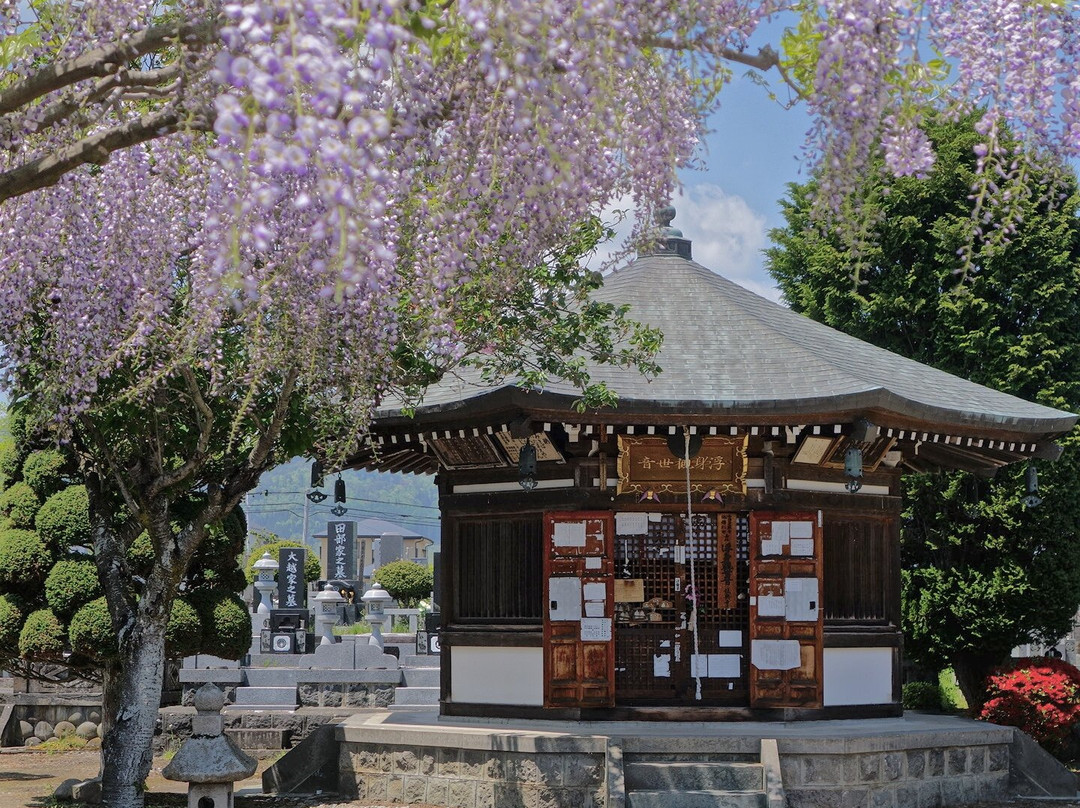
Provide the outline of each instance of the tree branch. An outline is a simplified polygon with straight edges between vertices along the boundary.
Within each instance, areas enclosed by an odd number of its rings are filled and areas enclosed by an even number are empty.
[[[121,42],[112,43],[69,60],[45,66],[29,77],[0,93],[0,114],[7,114],[49,93],[86,79],[105,76],[115,72],[127,63],[159,48],[176,39],[188,44],[207,44],[217,35],[218,24],[216,20],[188,21],[167,25],[150,27]]]
[[[38,126],[39,131],[50,128],[74,113],[96,103],[106,97],[116,88],[145,88],[149,90],[167,83],[167,89],[174,86],[171,82],[180,77],[182,72],[180,64],[174,64],[166,68],[143,71],[130,71],[124,70],[106,77],[95,84],[89,91],[54,103],[47,108]]]
[[[190,118],[183,118],[177,110],[164,110],[132,120],[122,125],[89,136],[71,145],[0,174],[0,202],[56,184],[65,174],[84,164],[105,164],[112,152],[174,133],[185,125],[197,131],[211,131],[214,114],[206,108]]]
[[[179,372],[187,387],[190,398],[197,412],[199,427],[199,435],[196,446],[184,463],[170,473],[161,473],[149,488],[148,497],[153,498],[170,488],[184,482],[204,464],[209,446],[214,424],[214,413],[205,400],[194,372],[188,364],[180,365]]]

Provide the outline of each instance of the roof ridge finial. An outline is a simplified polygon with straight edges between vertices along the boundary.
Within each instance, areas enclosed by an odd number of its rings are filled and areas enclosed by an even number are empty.
[[[691,244],[689,240],[683,237],[682,231],[670,225],[677,214],[674,205],[669,204],[654,210],[654,219],[658,231],[657,236],[656,246],[642,253],[642,255],[654,255],[673,254],[691,261]]]

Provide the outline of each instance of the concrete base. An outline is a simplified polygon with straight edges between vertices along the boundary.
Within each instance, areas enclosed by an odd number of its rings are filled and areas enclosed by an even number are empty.
[[[471,808],[510,808],[538,804],[570,804],[584,808],[618,808],[627,804],[622,768],[638,763],[761,760],[763,740],[775,740],[781,775],[768,784],[770,805],[778,800],[780,788],[789,808],[828,806],[914,808],[925,805],[954,806],[1007,797],[1014,729],[947,716],[912,715],[902,718],[764,723],[576,722],[445,719],[430,711],[351,717],[338,725],[340,792],[363,799],[447,804]]]

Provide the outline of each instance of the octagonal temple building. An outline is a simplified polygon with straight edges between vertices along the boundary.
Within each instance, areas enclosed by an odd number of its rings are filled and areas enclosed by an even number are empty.
[[[441,714],[459,716],[698,720],[893,716],[901,713],[900,551],[901,475],[905,472],[959,469],[988,474],[1009,463],[1057,457],[1055,439],[1072,429],[1077,416],[1003,394],[880,349],[764,299],[691,260],[691,243],[670,227],[657,247],[606,277],[597,299],[631,305],[630,317],[663,330],[662,373],[650,381],[634,370],[597,366],[590,371],[619,395],[618,407],[578,412],[579,390],[555,380],[538,392],[509,380],[494,386],[466,378],[447,379],[431,388],[412,413],[388,405],[375,415],[371,445],[352,459],[358,468],[436,474],[442,518],[440,591]]]

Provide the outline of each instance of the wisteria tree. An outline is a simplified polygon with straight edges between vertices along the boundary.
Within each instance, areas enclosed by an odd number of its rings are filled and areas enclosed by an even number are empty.
[[[859,233],[859,210],[845,207],[842,192],[882,148],[889,171],[926,172],[934,152],[916,124],[928,97],[942,106],[983,108],[972,232],[1009,233],[1012,197],[1055,192],[1030,186],[1027,157],[1006,152],[997,139],[998,120],[1009,120],[1021,141],[1069,158],[1080,148],[1076,12],[1061,0],[992,0],[975,17],[955,1],[840,0],[819,4],[781,0],[348,0],[85,0],[0,0],[0,313],[5,385],[26,414],[79,451],[87,477],[95,557],[119,643],[120,663],[105,685],[114,724],[104,744],[104,798],[113,807],[140,805],[156,703],[164,628],[183,573],[212,524],[229,512],[265,468],[299,450],[341,459],[361,439],[372,408],[390,394],[414,396],[430,381],[466,362],[483,363],[492,374],[521,370],[538,383],[553,372],[582,382],[587,404],[611,402],[605,389],[587,386],[575,350],[612,362],[648,362],[657,335],[633,328],[618,309],[583,305],[594,280],[575,260],[597,232],[589,217],[614,198],[629,194],[642,212],[668,200],[676,167],[690,160],[704,120],[732,68],[759,70],[814,114],[808,158],[823,168],[820,221],[846,222]],[[748,47],[756,27],[773,14],[787,15],[793,28],[778,49]],[[146,530],[158,562],[135,587],[124,549]]]

